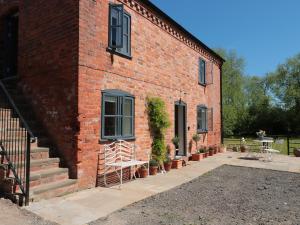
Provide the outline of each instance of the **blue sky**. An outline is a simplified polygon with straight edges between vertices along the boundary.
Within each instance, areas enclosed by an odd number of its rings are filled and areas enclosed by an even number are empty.
[[[165,12],[211,48],[219,47],[236,50],[239,55],[245,58],[246,62],[245,72],[249,75],[256,75],[261,76],[276,69],[277,65],[284,62],[288,58],[300,52],[300,0],[205,0],[150,0],[157,6]]]

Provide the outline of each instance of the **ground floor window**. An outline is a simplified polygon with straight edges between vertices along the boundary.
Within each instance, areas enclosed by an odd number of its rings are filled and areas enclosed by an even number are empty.
[[[101,139],[130,139],[134,138],[134,96],[126,92],[118,90],[106,90],[102,92],[102,109],[101,132]]]
[[[208,131],[208,119],[207,121],[208,117],[208,111],[207,107],[203,105],[199,105],[198,107],[197,105],[197,132],[199,133],[203,133]]]

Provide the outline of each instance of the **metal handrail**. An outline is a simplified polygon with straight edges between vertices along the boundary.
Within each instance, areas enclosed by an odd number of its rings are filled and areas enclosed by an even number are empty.
[[[26,129],[30,136],[30,139],[31,143],[34,143],[37,139],[33,133],[29,126],[20,112],[18,108],[15,104],[2,81],[0,79],[0,86],[5,95],[13,109],[17,115],[24,127]]]
[[[14,102],[1,80],[0,83],[1,105],[0,116],[1,122],[0,145],[0,154],[2,155],[2,159],[8,166],[9,170],[13,173],[16,183],[19,187],[25,200],[25,205],[29,204],[30,175],[30,163],[31,143],[35,142],[36,138]]]

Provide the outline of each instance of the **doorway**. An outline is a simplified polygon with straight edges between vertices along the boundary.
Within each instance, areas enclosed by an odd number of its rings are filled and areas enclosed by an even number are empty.
[[[1,48],[3,49],[1,57],[2,57],[2,63],[0,73],[1,71],[1,79],[9,78],[12,77],[17,76],[18,70],[17,71],[18,65],[18,21],[19,21],[18,17],[18,13],[14,13],[4,18],[3,23],[2,44]]]
[[[175,137],[176,135],[179,139],[179,149],[177,153],[176,151],[176,155],[181,156],[186,156],[187,154],[186,147],[187,149],[186,138],[186,114],[187,110],[186,103],[185,103],[181,101],[177,101],[176,103],[175,101]]]

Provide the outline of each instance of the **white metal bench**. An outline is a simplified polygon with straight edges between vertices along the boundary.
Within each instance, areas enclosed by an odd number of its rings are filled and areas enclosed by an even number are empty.
[[[132,177],[136,178],[135,174],[137,167],[146,164],[148,165],[148,175],[149,173],[149,155],[147,151],[148,160],[146,161],[141,161],[136,159],[136,145],[125,141],[123,140],[119,140],[110,144],[104,145],[104,156],[105,160],[104,177],[104,183],[106,187],[107,185],[107,174],[111,172],[116,172],[120,180],[120,187],[121,187],[123,180],[123,169],[126,168],[130,168],[130,170],[134,174],[129,176],[131,181]],[[132,171],[132,168],[134,168],[134,171]],[[119,170],[120,172],[117,171]]]

